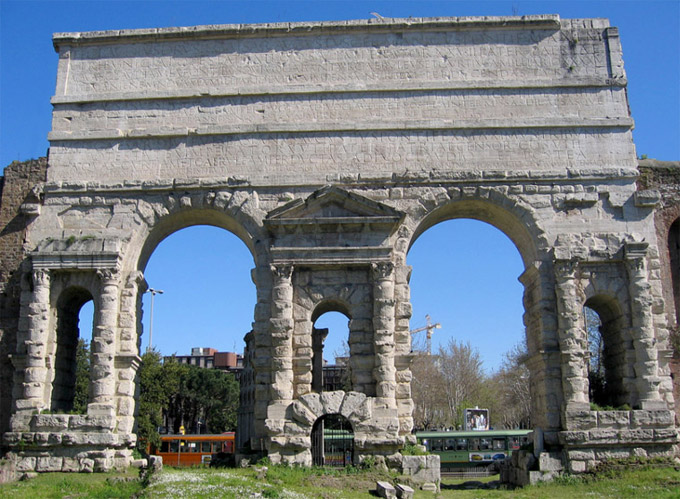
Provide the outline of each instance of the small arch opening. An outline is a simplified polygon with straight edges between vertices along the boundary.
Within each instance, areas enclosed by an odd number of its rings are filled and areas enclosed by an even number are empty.
[[[94,312],[94,305],[93,298],[89,291],[80,287],[73,287],[64,291],[57,302],[56,311],[56,340],[53,373],[51,391],[51,410],[57,412],[67,412],[86,413],[88,403],[90,399],[90,377],[92,325]]]
[[[349,420],[340,414],[330,414],[321,417],[314,423],[311,434],[311,442],[312,462],[314,466],[339,467],[351,466],[354,461],[354,432],[351,424]]]
[[[349,325],[350,318],[348,309],[343,304],[334,302],[325,302],[316,307],[312,316],[313,325],[312,330],[312,391],[319,393],[326,391],[344,390],[351,391],[351,381],[349,371],[350,350],[349,343],[350,338]]]
[[[588,299],[584,306],[584,319],[587,338],[588,358],[587,362],[589,387],[589,401],[602,408],[619,407],[629,403],[627,392],[624,385],[624,381],[626,374],[626,344],[623,333],[624,316],[616,301],[609,297],[600,295]]]
[[[668,245],[672,287],[676,317],[676,323],[680,325],[680,218],[677,218],[671,225],[668,236]]]

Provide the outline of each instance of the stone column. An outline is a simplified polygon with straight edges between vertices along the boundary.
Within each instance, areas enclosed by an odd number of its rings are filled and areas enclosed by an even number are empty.
[[[658,353],[655,346],[656,342],[652,308],[653,298],[647,277],[646,262],[646,255],[648,243],[627,243],[625,247],[625,261],[628,272],[631,307],[631,331],[634,344],[636,358],[634,366],[636,378],[636,383],[641,409],[667,409],[666,404],[662,400],[659,393],[659,386],[661,381],[658,370]]]
[[[293,315],[293,289],[292,280],[293,266],[284,264],[271,265],[273,277],[271,311],[270,325],[271,329],[271,356],[272,375],[271,392],[272,400],[293,400],[293,380],[292,339],[294,322]]]
[[[313,367],[312,390],[317,393],[321,393],[323,390],[323,384],[324,380],[323,375],[323,352],[324,342],[329,332],[327,328],[319,329],[313,328],[312,335]]]
[[[373,322],[374,332],[375,366],[373,372],[376,385],[376,396],[394,401],[396,388],[396,371],[394,363],[395,345],[394,333],[395,329],[394,267],[392,263],[386,262],[382,263],[372,264],[373,288]]]
[[[49,270],[38,269],[29,274],[31,291],[22,294],[21,316],[19,323],[19,340],[17,346],[17,355],[13,358],[15,367],[23,363],[23,377],[15,405],[17,412],[48,408],[49,401],[48,372],[46,362],[48,355],[47,349],[49,340],[50,314],[50,284],[51,276]]]
[[[116,339],[118,328],[119,298],[120,290],[120,274],[117,269],[103,269],[96,272],[100,280],[100,288],[99,307],[95,317],[95,325],[93,329],[92,350],[92,361],[90,385],[91,394],[90,403],[88,407],[88,414],[97,413],[102,410],[113,410],[116,383],[114,358],[116,351]],[[134,395],[134,387],[131,383],[130,388]]]
[[[582,304],[577,285],[577,278],[578,262],[574,260],[555,261],[555,290],[557,299],[558,321],[558,338],[561,357],[562,383],[562,388],[566,410],[589,410],[589,405],[587,369],[587,340],[585,331],[582,326]]]

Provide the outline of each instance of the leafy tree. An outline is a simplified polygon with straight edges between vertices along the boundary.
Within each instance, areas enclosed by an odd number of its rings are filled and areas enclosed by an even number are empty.
[[[163,411],[171,395],[177,392],[179,385],[179,377],[175,371],[163,366],[161,354],[154,349],[143,354],[139,372],[139,385],[140,391],[137,423],[138,427],[138,449],[145,451],[150,446],[160,446],[160,438],[158,429],[163,423]]]
[[[239,398],[239,386],[232,373],[228,373],[214,369],[206,369],[195,366],[174,363],[179,367],[179,385],[177,391],[170,396],[167,408],[167,416],[172,422],[174,432],[178,432],[180,426],[184,426],[188,432],[200,432],[219,433],[236,429]]]
[[[88,343],[81,337],[78,341],[76,349],[76,374],[75,389],[73,407],[73,412],[79,414],[85,414],[87,411],[87,407],[89,399],[90,373],[90,353]]]

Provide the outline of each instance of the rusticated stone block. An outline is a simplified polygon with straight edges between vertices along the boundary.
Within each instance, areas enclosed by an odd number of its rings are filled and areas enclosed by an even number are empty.
[[[652,441],[654,434],[653,430],[629,429],[627,430],[619,430],[618,435],[618,441],[625,444],[643,442],[647,441],[648,442]]]
[[[581,444],[587,441],[589,437],[588,432],[584,431],[563,431],[559,433],[559,440],[561,444],[572,445],[576,445]]]
[[[36,466],[35,470],[39,472],[51,472],[62,471],[63,463],[63,457],[51,456],[49,457],[38,457],[36,461]]]
[[[659,442],[678,443],[679,439],[679,434],[677,428],[670,428],[666,429],[653,429],[653,438],[655,442]]]
[[[631,413],[631,418],[632,426],[645,428],[650,427],[654,428],[657,427],[672,427],[674,424],[674,415],[672,411],[668,410],[633,410]]]
[[[597,428],[622,428],[629,427],[630,423],[630,411],[597,411]]]
[[[31,420],[30,426],[33,431],[45,432],[66,430],[69,426],[69,422],[72,416],[66,415],[49,415],[44,414],[40,415],[35,415]]]
[[[604,429],[598,429],[588,432],[588,440],[595,444],[616,444],[619,440],[620,434],[616,430]]]

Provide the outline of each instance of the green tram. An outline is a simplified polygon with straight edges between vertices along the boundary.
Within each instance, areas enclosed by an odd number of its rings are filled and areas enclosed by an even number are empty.
[[[530,443],[532,430],[492,430],[480,431],[471,431],[416,432],[416,436],[419,444],[423,444],[430,453],[441,455],[441,471],[455,471],[471,467],[486,466],[494,461],[505,459],[511,455],[514,450],[518,450],[524,445]]]

